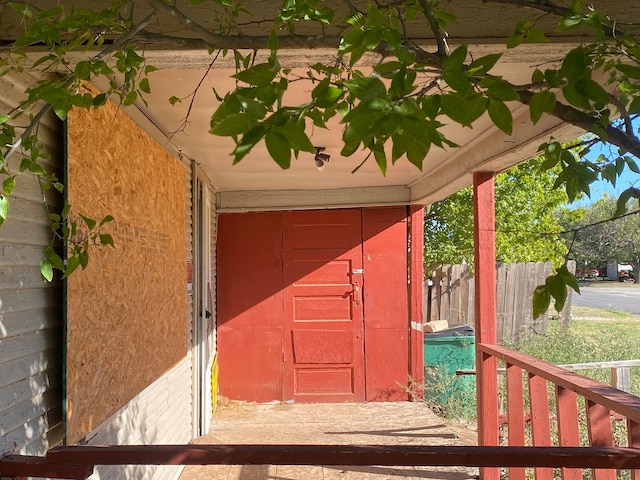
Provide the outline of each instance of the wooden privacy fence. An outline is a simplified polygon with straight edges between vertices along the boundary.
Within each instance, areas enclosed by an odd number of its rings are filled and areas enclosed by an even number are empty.
[[[531,263],[497,264],[497,333],[499,342],[505,341],[517,344],[525,333],[543,333],[546,329],[549,315],[545,314],[533,320],[532,315],[532,294],[537,285],[544,284],[546,277],[552,274],[552,263]],[[425,321],[440,320],[448,320],[449,324],[474,324],[475,297],[474,292],[474,276],[470,264],[461,265],[440,265],[428,272],[429,277],[425,282],[424,291]],[[570,289],[565,307],[560,315],[564,325],[568,321],[572,297]],[[570,261],[569,270],[575,272],[575,263]]]

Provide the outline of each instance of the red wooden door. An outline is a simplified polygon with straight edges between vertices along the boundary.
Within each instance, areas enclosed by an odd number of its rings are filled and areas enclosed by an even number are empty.
[[[284,401],[315,402],[364,401],[364,361],[362,289],[363,285],[362,260],[362,230],[361,211],[357,210],[328,211],[286,212],[284,218],[284,330],[285,364]]]

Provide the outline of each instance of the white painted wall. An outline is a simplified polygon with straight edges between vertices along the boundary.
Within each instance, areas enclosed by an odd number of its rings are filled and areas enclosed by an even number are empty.
[[[87,445],[157,444],[187,444],[191,438],[192,426],[191,399],[192,390],[191,369],[191,356],[187,355],[180,363],[134,398],[108,420],[94,430],[87,438]],[[147,480],[174,479],[181,473],[182,466],[96,466],[90,480]]]

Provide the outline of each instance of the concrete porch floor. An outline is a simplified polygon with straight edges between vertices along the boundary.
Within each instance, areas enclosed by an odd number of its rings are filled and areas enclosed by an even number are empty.
[[[220,407],[215,416],[209,434],[193,441],[198,444],[326,444],[379,445],[462,445],[472,442],[472,436],[460,437],[437,416],[422,403],[399,402],[395,403],[325,404],[236,404]],[[179,480],[263,480],[305,480],[309,479],[342,480],[422,479],[459,480],[474,478],[478,470],[458,467],[322,466],[294,466],[255,465],[239,466],[214,465],[210,466],[187,466]]]

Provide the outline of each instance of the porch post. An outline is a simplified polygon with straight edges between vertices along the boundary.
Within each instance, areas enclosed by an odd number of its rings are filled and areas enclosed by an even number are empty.
[[[493,172],[473,172],[474,192],[474,241],[475,263],[475,336],[476,344],[496,344],[497,339],[496,298],[495,210],[495,204]],[[485,354],[476,349],[476,372],[478,435],[479,446],[498,446],[497,358]],[[481,480],[499,480],[499,468],[481,468]]]
[[[423,387],[424,381],[423,330],[422,326],[423,322],[424,246],[424,207],[420,205],[411,205],[410,210],[410,233],[411,237],[410,250],[410,303],[410,374],[413,382],[410,386],[414,400],[421,400],[425,397]]]

